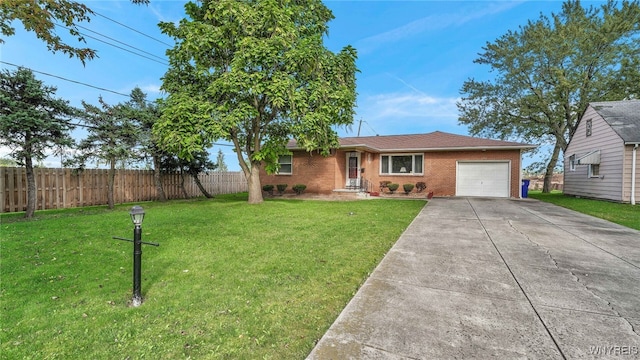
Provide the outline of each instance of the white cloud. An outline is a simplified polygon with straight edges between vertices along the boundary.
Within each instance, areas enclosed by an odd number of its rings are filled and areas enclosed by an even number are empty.
[[[371,96],[363,99],[362,104],[358,108],[365,108],[367,113],[371,114],[370,119],[383,119],[392,116],[399,116],[423,118],[428,117],[439,117],[448,118],[457,117],[456,98],[437,98],[422,94],[412,93],[392,93]]]
[[[156,84],[147,84],[149,85],[140,86],[140,89],[144,92],[148,94],[159,94],[162,92],[160,88],[160,85]]]
[[[489,4],[486,6],[483,5],[481,9],[470,11],[466,8],[457,13],[431,15],[415,20],[396,28],[362,39],[356,43],[356,47],[361,54],[369,53],[381,46],[388,43],[393,43],[429,32],[440,31],[447,28],[460,26],[474,20],[506,11],[520,4],[522,2],[512,2],[478,2],[482,4]]]
[[[428,95],[423,93],[413,92],[409,93],[389,93],[366,96],[359,99],[357,118],[361,118],[377,133],[383,135],[393,134],[422,133],[434,131],[457,132],[463,132],[458,124],[458,113],[456,105],[458,98],[441,98]],[[354,125],[357,129],[357,120]]]

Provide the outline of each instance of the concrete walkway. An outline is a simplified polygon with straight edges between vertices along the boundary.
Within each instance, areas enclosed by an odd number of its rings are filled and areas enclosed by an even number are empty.
[[[313,350],[308,359],[560,359],[597,358],[640,359],[640,232],[592,217],[534,200],[483,199],[477,198],[438,198],[430,201],[400,238]]]

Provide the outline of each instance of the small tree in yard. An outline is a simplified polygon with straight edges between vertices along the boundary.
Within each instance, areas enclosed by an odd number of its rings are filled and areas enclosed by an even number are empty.
[[[138,143],[139,129],[134,122],[127,115],[122,106],[111,106],[99,98],[100,107],[83,102],[84,110],[83,119],[87,126],[88,136],[79,143],[76,155],[65,163],[75,167],[81,172],[86,166],[87,162],[93,160],[99,163],[103,162],[109,166],[107,185],[108,209],[114,209],[114,185],[116,166],[117,162],[125,161],[138,157],[134,149]]]
[[[225,162],[224,157],[223,151],[219,149],[217,154],[216,163],[216,172],[227,172],[228,168]]]
[[[43,160],[46,156],[45,151],[55,147],[62,148],[73,145],[73,141],[70,135],[71,126],[70,121],[75,111],[65,100],[53,98],[57,88],[45,86],[41,81],[36,79],[30,70],[20,68],[14,72],[3,70],[0,74],[0,145],[9,147],[12,151],[11,155],[18,165],[25,166],[27,178],[27,203],[25,217],[29,218],[33,217],[36,206],[36,187],[33,161]]]
[[[194,154],[190,161],[171,156],[164,159],[162,167],[164,171],[179,171],[181,176],[181,185],[185,198],[188,197],[184,184],[185,180],[184,175],[185,173],[190,175],[203,195],[207,198],[213,198],[213,196],[207,191],[199,180],[198,175],[209,170],[215,170],[217,166],[209,158],[209,153],[205,150],[203,150]]]
[[[157,104],[148,102],[145,94],[140,88],[136,87],[132,91],[130,95],[130,100],[120,106],[123,116],[132,120],[138,128],[139,132],[137,137],[138,143],[139,155],[143,158],[147,159],[151,158],[154,174],[154,182],[158,196],[160,201],[166,201],[166,195],[163,188],[161,172],[162,163],[162,159],[171,156],[163,151],[158,145],[152,133],[153,125],[160,119],[160,109]]]
[[[338,147],[337,135],[331,126],[352,124],[355,101],[356,50],[348,46],[336,54],[323,47],[323,38],[328,32],[327,22],[333,18],[331,11],[319,0],[285,0],[276,2],[265,0],[204,0],[198,3],[188,3],[185,7],[188,17],[177,24],[170,22],[160,24],[162,31],[175,39],[177,45],[168,51],[170,67],[163,79],[162,88],[168,93],[161,121],[153,128],[165,147],[186,159],[218,139],[230,141],[233,145],[241,168],[249,185],[248,203],[259,203],[263,201],[259,171],[275,172],[278,168],[278,157],[287,153],[286,144],[292,136],[302,148],[328,155],[331,148]]]

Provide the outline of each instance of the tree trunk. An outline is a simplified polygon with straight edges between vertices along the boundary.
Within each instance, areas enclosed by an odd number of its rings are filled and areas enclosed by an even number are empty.
[[[561,148],[562,145],[557,141],[556,142],[552,155],[547,165],[543,184],[543,188],[542,193],[549,193],[551,190],[551,183],[554,170],[556,166]]]
[[[201,183],[197,175],[191,174],[196,184],[199,189],[203,194],[206,198],[213,198],[213,196],[206,191],[206,190]]]
[[[263,201],[262,189],[260,179],[260,170],[261,166],[260,162],[254,162],[250,168],[249,177],[247,178],[248,184],[248,204],[255,204],[262,203]]]
[[[161,172],[160,167],[160,160],[158,156],[153,156],[154,170],[154,181],[158,197],[159,202],[166,202],[167,200],[163,187]]]
[[[25,156],[25,163],[27,182],[27,204],[25,214],[25,218],[32,218],[35,212],[36,204],[36,198],[37,192],[34,173],[33,164],[32,160],[30,156]]]
[[[184,171],[181,167],[180,172],[181,184],[180,184],[183,194],[184,198],[188,200],[189,196],[186,190],[185,185],[185,180]]]
[[[111,160],[110,163],[110,168],[108,174],[107,187],[108,187],[107,191],[108,193],[108,208],[110,209],[114,209],[114,190],[115,168],[115,160]]]

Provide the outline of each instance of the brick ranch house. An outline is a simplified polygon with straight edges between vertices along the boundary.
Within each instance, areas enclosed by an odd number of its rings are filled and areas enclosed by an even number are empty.
[[[292,139],[287,146],[292,154],[279,157],[280,169],[278,173],[270,175],[263,171],[261,175],[261,184],[288,184],[287,191],[291,192],[294,184],[306,184],[306,192],[318,194],[329,194],[365,191],[380,191],[380,181],[390,181],[400,185],[398,191],[402,192],[402,185],[408,183],[426,182],[425,194],[432,191],[434,196],[476,196],[521,198],[521,153],[536,146],[528,144],[472,137],[436,131],[431,133],[421,134],[339,138],[339,148],[332,151],[330,156],[326,157],[300,149]]]

